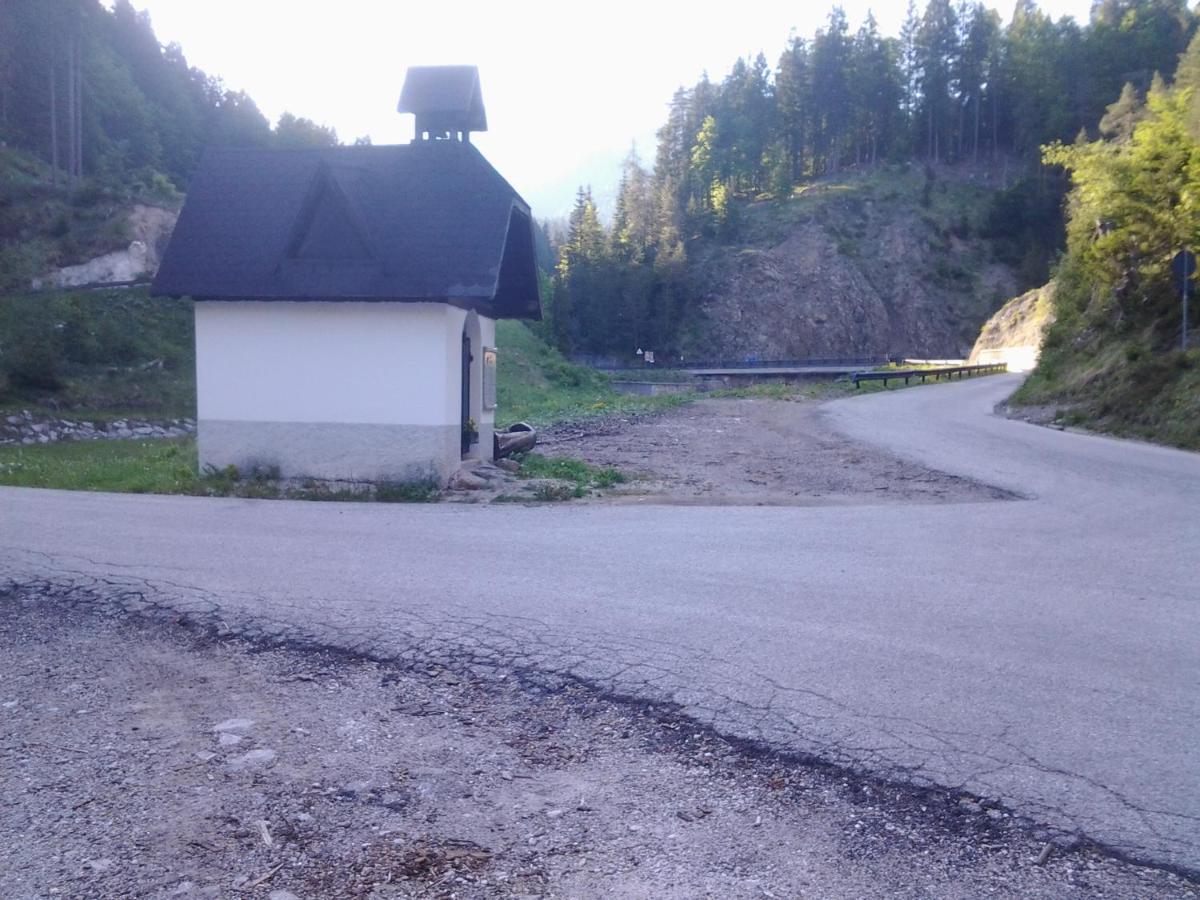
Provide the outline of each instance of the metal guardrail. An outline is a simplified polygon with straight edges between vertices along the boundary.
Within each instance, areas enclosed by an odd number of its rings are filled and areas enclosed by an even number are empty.
[[[996,374],[1007,372],[1007,362],[981,365],[945,367],[941,368],[897,370],[855,373],[852,378],[857,389],[862,381],[883,381],[885,388],[889,380],[903,379],[906,385],[914,378],[919,377],[924,384],[929,377],[934,377],[936,381],[945,376],[949,381],[957,375],[959,379],[974,375]]]
[[[794,368],[863,366],[887,364],[893,360],[885,356],[876,356],[833,358],[817,358],[774,360],[753,359],[721,360],[684,360],[664,359],[662,363],[650,366],[615,365],[601,362],[589,362],[579,356],[573,356],[572,360],[603,371],[622,372],[643,371],[647,369],[671,370],[726,369]]]

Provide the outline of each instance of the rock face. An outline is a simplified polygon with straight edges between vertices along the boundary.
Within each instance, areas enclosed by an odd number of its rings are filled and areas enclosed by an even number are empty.
[[[989,192],[973,184],[936,181],[929,206],[921,206],[920,176],[902,169],[891,182],[886,174],[846,182],[814,185],[786,205],[763,203],[750,207],[740,246],[713,247],[696,264],[697,283],[705,287],[693,343],[695,355],[728,359],[796,359],[886,355],[932,358],[964,358],[984,321],[1017,288],[1010,268],[992,261],[988,242],[978,237],[978,226]]]
[[[68,287],[103,283],[126,282],[152,276],[156,273],[164,250],[178,218],[178,212],[163,208],[138,205],[131,210],[128,221],[129,231],[134,238],[126,248],[101,255],[78,265],[63,267],[33,280],[31,287],[35,289]]]
[[[970,354],[969,364],[1005,362],[1011,371],[1029,371],[1036,365],[1047,328],[1054,322],[1053,303],[1054,285],[1052,281],[1043,287],[1029,291],[1010,300],[986,322]]]

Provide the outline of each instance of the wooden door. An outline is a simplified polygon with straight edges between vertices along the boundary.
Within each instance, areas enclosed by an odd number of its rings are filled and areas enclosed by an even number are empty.
[[[461,382],[461,415],[462,437],[461,451],[464,456],[468,454],[471,444],[471,430],[468,424],[471,418],[471,405],[470,384],[471,364],[472,358],[470,337],[464,332],[462,337]]]

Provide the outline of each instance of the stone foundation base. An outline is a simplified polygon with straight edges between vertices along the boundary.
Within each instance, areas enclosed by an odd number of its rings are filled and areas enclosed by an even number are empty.
[[[272,473],[283,479],[314,479],[350,482],[414,481],[432,479],[444,485],[461,464],[461,429],[458,425],[438,426],[201,420],[197,423],[200,469],[236,466],[244,475],[257,470]]]

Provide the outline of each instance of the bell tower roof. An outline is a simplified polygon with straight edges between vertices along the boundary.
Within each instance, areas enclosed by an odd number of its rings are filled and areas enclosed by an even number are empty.
[[[487,131],[486,113],[483,103],[478,70],[476,66],[462,65],[458,66],[415,66],[408,69],[397,109],[401,113],[413,113],[416,119],[415,140],[433,140],[456,139],[469,142],[469,133]]]

